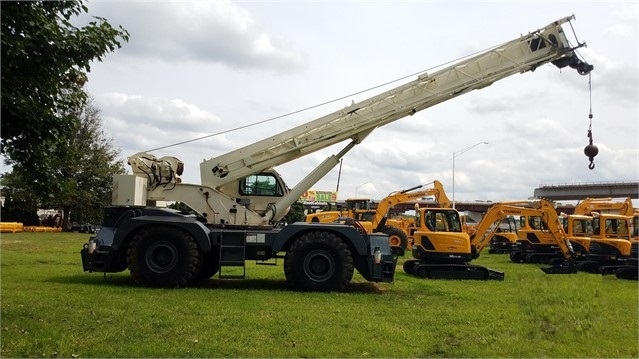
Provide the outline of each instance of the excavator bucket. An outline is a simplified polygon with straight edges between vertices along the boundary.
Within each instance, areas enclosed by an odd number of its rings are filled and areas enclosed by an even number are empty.
[[[539,268],[547,274],[573,274],[578,272],[578,268],[574,261],[564,261],[563,263],[549,267],[545,267]]]

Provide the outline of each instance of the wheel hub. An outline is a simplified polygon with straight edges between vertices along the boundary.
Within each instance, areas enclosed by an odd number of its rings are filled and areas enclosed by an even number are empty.
[[[328,253],[326,251],[316,250],[307,255],[304,260],[304,271],[308,278],[314,281],[319,282],[325,281],[335,274],[335,263],[333,257]]]
[[[178,262],[179,255],[176,247],[172,244],[168,242],[159,242],[152,245],[146,253],[145,259],[148,267],[149,268],[156,273],[166,273],[173,269]]]

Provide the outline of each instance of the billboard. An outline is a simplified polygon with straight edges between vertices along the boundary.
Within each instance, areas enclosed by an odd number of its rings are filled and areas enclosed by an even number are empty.
[[[337,202],[337,191],[320,191],[311,189],[304,192],[300,199],[301,201],[306,202]]]

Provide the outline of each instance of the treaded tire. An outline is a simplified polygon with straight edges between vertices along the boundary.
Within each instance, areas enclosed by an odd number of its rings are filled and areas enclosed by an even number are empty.
[[[383,232],[389,236],[389,243],[391,247],[400,247],[406,251],[408,243],[408,239],[405,233],[401,230],[397,228],[393,227],[389,227]]]
[[[197,275],[197,279],[202,280],[207,280],[211,278],[219,271],[220,267],[219,254],[219,250],[214,250],[209,252],[204,255],[203,260],[202,268]]]
[[[305,291],[343,291],[352,279],[354,268],[351,252],[344,242],[333,233],[322,231],[314,231],[304,234],[293,243],[286,254],[284,262],[284,270],[288,285],[294,289]]]
[[[151,225],[141,228],[132,239],[129,245],[127,253],[127,264],[134,281],[140,284],[156,287],[179,287],[184,286],[197,278],[203,262],[201,253],[193,237],[186,231],[170,226]]]

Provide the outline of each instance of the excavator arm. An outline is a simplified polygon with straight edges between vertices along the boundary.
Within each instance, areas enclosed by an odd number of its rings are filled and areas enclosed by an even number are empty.
[[[589,215],[594,211],[604,213],[619,214],[628,216],[632,216],[634,211],[632,200],[629,196],[622,201],[616,201],[609,197],[606,198],[585,198],[576,205],[574,210],[574,214],[583,215]]]
[[[376,231],[381,231],[381,227],[384,227],[389,210],[397,204],[428,196],[435,196],[435,200],[439,203],[441,208],[450,208],[450,202],[443,189],[443,185],[437,180],[432,182],[434,187],[422,190],[414,191],[425,186],[421,185],[412,188],[393,193],[382,199],[378,204],[376,211],[371,220],[372,224],[372,228],[376,228]]]
[[[488,244],[489,235],[492,229],[508,216],[537,216],[541,217],[545,224],[547,229],[555,239],[564,257],[566,263],[572,264],[566,273],[573,273],[577,270],[574,264],[574,252],[571,244],[564,230],[557,213],[552,203],[543,199],[532,201],[518,201],[495,203],[489,208],[476,228],[476,233],[471,242],[471,244],[478,255]],[[553,274],[559,272],[560,267],[568,267],[565,265],[542,269],[548,273],[554,269]]]

